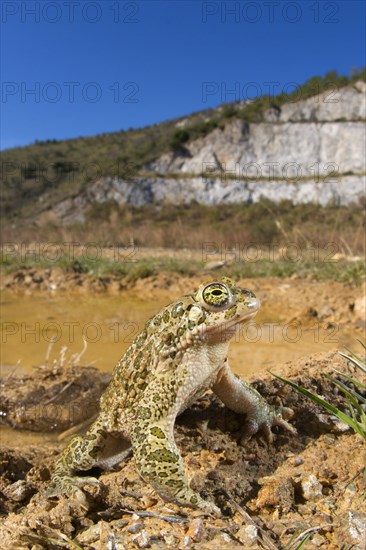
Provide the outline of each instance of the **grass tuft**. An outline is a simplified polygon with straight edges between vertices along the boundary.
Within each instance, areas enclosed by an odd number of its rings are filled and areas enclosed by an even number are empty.
[[[335,385],[343,393],[349,410],[345,412],[320,397],[316,394],[297,384],[272,373],[277,378],[312,400],[315,403],[319,404],[327,411],[349,426],[356,433],[366,440],[366,414],[364,408],[366,401],[364,395],[366,395],[366,384],[355,378],[336,370],[336,374],[344,380],[339,380],[333,376],[323,373],[323,375]],[[360,357],[349,349],[349,355],[339,351],[340,355],[350,362],[365,375],[366,373],[366,360]],[[362,346],[366,349],[365,343],[360,340],[358,340]],[[354,388],[359,390],[358,392]]]

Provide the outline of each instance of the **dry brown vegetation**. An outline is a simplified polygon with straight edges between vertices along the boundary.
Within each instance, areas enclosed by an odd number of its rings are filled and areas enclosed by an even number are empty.
[[[85,223],[63,226],[50,222],[43,224],[14,223],[6,225],[3,229],[3,242],[50,242],[67,243],[74,242],[83,243],[94,242],[104,246],[112,246],[133,244],[140,247],[160,247],[202,249],[205,243],[214,243],[219,247],[229,247],[255,245],[260,246],[272,244],[283,246],[294,243],[303,248],[319,247],[330,254],[337,252],[349,254],[361,254],[365,252],[365,237],[366,215],[363,203],[345,207],[333,206],[324,207],[314,204],[293,205],[290,201],[284,201],[278,204],[265,200],[251,205],[240,204],[213,206],[205,206],[194,203],[184,206],[163,205],[159,207],[122,207],[112,202],[93,205],[90,209]]]

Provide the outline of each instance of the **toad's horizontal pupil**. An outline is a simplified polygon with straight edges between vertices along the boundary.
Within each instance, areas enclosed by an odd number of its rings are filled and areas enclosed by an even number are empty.
[[[217,290],[212,291],[212,294],[216,296],[220,296],[223,292],[221,290],[217,289]]]

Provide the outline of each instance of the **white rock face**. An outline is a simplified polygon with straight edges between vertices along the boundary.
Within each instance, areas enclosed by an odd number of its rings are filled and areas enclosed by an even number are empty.
[[[282,122],[310,121],[314,120],[319,121],[352,121],[366,118],[366,85],[363,81],[359,81],[353,86],[349,86],[336,90],[330,90],[319,95],[314,96],[305,100],[287,104],[283,106],[279,119]]]
[[[217,129],[203,139],[196,140],[187,146],[190,155],[183,156],[170,153],[163,156],[150,166],[151,170],[164,174],[174,173],[199,174],[208,170],[250,177],[279,177],[300,179],[307,176],[326,175],[334,171],[343,174],[348,172],[361,173],[366,171],[365,149],[366,145],[365,123],[361,121],[351,122],[303,123],[297,122],[248,124],[241,120],[235,120],[223,130]]]
[[[347,205],[366,195],[366,84],[361,81],[336,91],[332,90],[313,97],[284,105],[281,109],[270,109],[265,113],[263,122],[249,124],[239,118],[227,123],[224,129],[216,129],[206,136],[189,143],[183,153],[167,153],[145,168],[150,176],[136,178],[134,182],[113,178],[104,178],[92,184],[78,197],[66,200],[54,207],[53,212],[66,221],[82,221],[85,216],[85,210],[94,202],[114,201],[137,206],[162,203],[168,201],[173,204],[184,204],[193,201],[210,205],[241,202],[250,203],[265,198],[275,201],[290,200],[296,203],[315,202],[322,205],[330,204]],[[205,173],[212,176],[204,177]]]
[[[126,204],[136,206],[159,204],[167,202],[173,204],[188,204],[193,201],[203,204],[210,205],[227,204],[241,202],[249,204],[264,198],[277,202],[283,200],[291,200],[294,204],[313,202],[323,205],[331,204],[344,205],[357,201],[360,196],[366,195],[366,176],[345,176],[341,178],[329,178],[329,181],[320,181],[310,180],[303,182],[293,183],[286,181],[252,181],[248,182],[197,177],[187,178],[140,178],[134,182],[122,180],[115,178],[103,178],[89,187],[86,193],[60,203],[53,208],[54,213],[66,222],[84,222],[86,209],[95,202],[104,202],[112,200],[119,204]]]
[[[186,155],[166,154],[150,165],[150,169],[164,174],[181,172],[192,174],[199,174],[206,170],[212,170],[239,173],[244,176],[265,177],[283,177],[287,179],[291,172],[299,177],[325,175],[335,170],[341,174],[349,172],[357,174],[366,172],[366,131],[365,127],[366,113],[366,84],[361,81],[354,85],[331,91],[294,103],[290,103],[277,110],[272,109],[267,112],[264,122],[249,124],[239,119],[227,124],[224,130],[216,129],[205,137],[188,144]]]

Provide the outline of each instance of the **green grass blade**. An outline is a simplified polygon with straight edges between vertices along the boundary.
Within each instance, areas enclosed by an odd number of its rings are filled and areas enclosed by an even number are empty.
[[[360,339],[356,339],[361,345],[366,351],[366,342],[361,341]]]
[[[271,372],[271,374],[284,383],[290,386],[312,400],[314,402],[320,405],[328,411],[337,417],[352,428],[356,432],[360,435],[366,440],[366,433],[363,429],[363,426],[359,422],[354,420],[346,414],[323,399],[315,394],[314,394],[302,387]]]
[[[310,538],[312,534],[313,533],[310,533],[306,535],[299,544],[294,550],[301,550],[306,543]]]
[[[341,356],[352,362],[355,365],[362,370],[365,375],[366,373],[365,361],[356,354],[350,350],[348,350],[351,355],[344,354],[343,352],[338,352]]]
[[[354,407],[349,402],[349,408],[352,415],[353,420],[355,421],[363,432],[364,433],[366,433],[366,425],[364,421],[363,420],[359,421]],[[362,409],[358,406],[356,406],[357,412],[360,417],[361,417],[361,413]]]
[[[362,383],[358,380],[336,369],[333,372],[341,376],[356,386],[357,386],[365,390],[366,390],[366,385]]]
[[[347,385],[333,377],[325,373],[325,377],[331,381],[341,389],[345,394],[347,398],[350,398],[351,396],[355,399],[356,403],[360,401],[365,404],[366,404],[366,399],[360,394],[354,390],[348,387]]]

